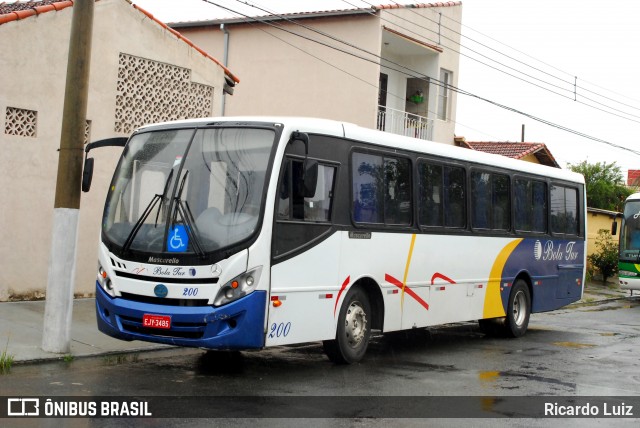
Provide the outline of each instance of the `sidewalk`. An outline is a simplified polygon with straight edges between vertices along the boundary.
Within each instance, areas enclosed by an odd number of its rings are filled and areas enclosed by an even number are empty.
[[[45,301],[23,301],[19,302],[0,302],[0,354],[5,351],[7,355],[13,356],[14,362],[35,362],[45,360],[63,359],[65,355],[46,352],[41,349]],[[146,342],[137,341],[127,342],[114,339],[98,331],[96,323],[95,302],[94,298],[74,299],[73,318],[71,332],[71,349],[68,356],[81,357],[120,353],[138,352],[169,348],[168,346]],[[591,303],[627,297],[630,295],[629,291],[621,290],[614,285],[610,284],[587,283],[582,303]]]
[[[35,362],[43,360],[63,359],[66,355],[47,352],[41,349],[45,301],[20,301],[18,302],[0,302],[0,354],[6,350],[6,354],[13,357],[14,362]],[[95,309],[95,299],[91,298],[74,299],[71,333],[71,349],[67,356],[80,357],[103,355],[113,353],[144,351],[159,349],[165,349],[169,346],[149,342],[135,341],[130,342],[118,340],[99,332],[97,328]]]

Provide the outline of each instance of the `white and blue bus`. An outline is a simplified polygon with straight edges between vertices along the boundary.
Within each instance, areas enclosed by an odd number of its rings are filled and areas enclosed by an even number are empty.
[[[321,340],[331,361],[346,363],[358,362],[366,352],[372,330],[384,333],[478,319],[483,331],[518,337],[526,333],[530,314],[563,307],[582,298],[585,264],[585,196],[583,176],[568,171],[447,145],[366,129],[348,123],[306,118],[213,118],[172,122],[141,127],[129,138],[93,143],[86,149],[113,144],[126,145],[110,185],[103,216],[96,293],[97,326],[104,333],[123,340],[139,340],[210,349],[253,349]]]

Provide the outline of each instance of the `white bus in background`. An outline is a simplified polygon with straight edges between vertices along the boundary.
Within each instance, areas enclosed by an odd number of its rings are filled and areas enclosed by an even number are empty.
[[[640,193],[636,193],[629,196],[625,202],[620,237],[618,272],[620,288],[634,290],[640,290]]]
[[[384,333],[478,319],[483,331],[518,337],[526,332],[530,313],[553,310],[582,298],[585,263],[585,198],[583,176],[568,171],[321,119],[263,118],[215,118],[180,121],[141,127],[128,140],[116,139],[115,144],[126,145],[111,183],[104,211],[97,277],[96,306],[99,330],[116,338],[213,349],[251,349],[321,340],[330,360],[351,364],[363,358],[373,329]],[[88,190],[92,161],[89,157],[85,185]],[[114,144],[114,140],[89,144],[87,150],[102,145]]]

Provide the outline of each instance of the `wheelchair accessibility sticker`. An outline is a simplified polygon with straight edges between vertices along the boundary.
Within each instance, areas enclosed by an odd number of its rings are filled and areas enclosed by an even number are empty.
[[[185,252],[187,249],[189,240],[187,231],[184,225],[175,225],[169,235],[167,239],[167,250],[170,252]]]

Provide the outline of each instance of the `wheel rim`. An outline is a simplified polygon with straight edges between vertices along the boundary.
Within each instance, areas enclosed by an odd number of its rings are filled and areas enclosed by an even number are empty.
[[[526,317],[527,309],[527,304],[525,295],[524,291],[519,290],[514,297],[513,306],[513,318],[516,325],[521,326],[524,322]]]
[[[365,337],[367,326],[367,318],[366,313],[359,302],[355,301],[348,306],[345,321],[345,332],[348,344],[352,347],[355,348],[361,344]]]

